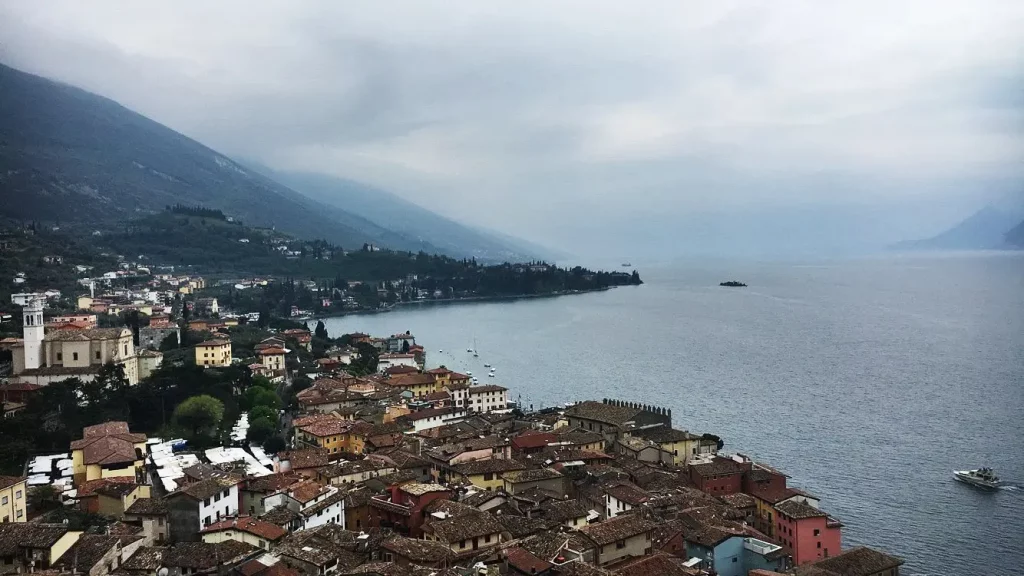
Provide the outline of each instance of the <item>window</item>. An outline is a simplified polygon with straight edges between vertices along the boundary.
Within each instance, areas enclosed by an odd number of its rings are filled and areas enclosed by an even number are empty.
[[[819,549],[821,549],[822,545],[821,547],[821,542],[819,541],[816,546]]]
[[[493,473],[485,473],[484,475],[484,479],[485,481],[489,481],[493,480]]]
[[[214,502],[216,502],[220,501],[221,497],[220,493],[219,493],[214,496]]]
[[[17,490],[15,494],[15,499],[21,499],[22,497],[22,492],[21,490]]]
[[[266,547],[266,541],[265,541],[261,539],[261,540],[258,541],[259,545],[259,547],[265,549]]]
[[[101,358],[101,353],[100,351],[96,351],[95,354],[95,359],[100,360]]]
[[[7,505],[9,502],[9,498],[6,496],[4,496],[0,502],[0,504],[5,505]]]
[[[127,345],[124,345],[124,355],[127,356],[128,354],[128,349]]]
[[[212,517],[208,516],[204,518],[203,522],[204,526],[209,526],[211,523],[211,518]]]
[[[621,549],[625,548],[626,544],[625,541],[617,541],[616,544],[616,549]]]
[[[463,549],[466,547],[466,540],[462,540],[461,542],[460,540],[460,548]]]
[[[209,506],[211,503],[210,498],[206,498],[204,501],[204,506]]]
[[[76,361],[78,360],[78,354],[77,352],[73,352],[73,360]]]
[[[827,548],[826,547],[823,551],[825,559],[829,557],[829,553]]]
[[[820,529],[814,529],[813,534],[815,536],[819,536],[820,534]]]
[[[164,524],[164,518],[162,517],[158,517],[157,522],[159,526],[163,526]]]
[[[733,557],[732,560],[733,563],[735,563],[739,560],[738,559],[737,557]]]
[[[491,540],[491,535],[486,535],[484,538],[484,542],[488,544]]]
[[[57,360],[58,361],[62,361],[62,353],[58,352],[56,356]]]

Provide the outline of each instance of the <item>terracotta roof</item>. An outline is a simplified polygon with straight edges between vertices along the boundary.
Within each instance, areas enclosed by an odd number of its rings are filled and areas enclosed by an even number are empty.
[[[262,356],[279,355],[285,355],[286,351],[281,348],[263,348],[258,351],[257,354]]]
[[[20,548],[49,548],[68,532],[68,527],[63,524],[43,524],[20,522],[22,523],[0,523],[0,557],[17,555]]]
[[[568,500],[561,500],[548,503],[543,511],[547,518],[555,521],[562,522],[582,517],[586,517],[589,513],[590,507],[582,501],[574,499]]]
[[[8,488],[14,485],[27,480],[27,477],[19,476],[0,476],[0,490]]]
[[[284,505],[280,505],[264,513],[259,519],[278,526],[285,526],[296,520],[300,517],[298,513]]]
[[[599,547],[644,533],[652,529],[655,525],[648,520],[638,515],[623,515],[597,524],[593,524],[580,528],[579,531],[593,540]]]
[[[508,564],[524,574],[535,574],[548,570],[554,565],[549,562],[541,559],[521,547],[516,546],[505,551],[505,556]]]
[[[469,389],[469,395],[488,393],[489,392],[501,392],[509,390],[504,387],[496,385],[481,385],[479,386],[471,386]]]
[[[77,494],[78,498],[86,497],[96,494],[102,494],[106,496],[117,497],[122,497],[137,489],[138,485],[135,481],[135,477],[111,477],[85,482],[79,485]]]
[[[829,558],[798,567],[795,572],[799,576],[868,576],[881,573],[887,570],[896,568],[903,564],[904,560],[867,547],[856,547]]]
[[[246,480],[242,489],[247,492],[266,493],[273,493],[284,489],[294,484],[305,480],[306,478],[297,472],[290,471],[286,472],[281,472],[260,477],[253,477]]]
[[[616,426],[620,426],[629,421],[633,420],[643,410],[636,408],[607,404],[595,401],[586,401],[575,405],[566,410],[566,416],[596,421]]]
[[[167,513],[167,507],[164,498],[140,498],[131,504],[125,511],[125,515],[141,515],[145,516],[154,515],[163,515]]]
[[[432,533],[439,540],[450,544],[476,537],[492,534],[499,534],[503,531],[503,527],[497,519],[490,514],[471,508],[472,512],[461,515],[448,517],[442,520],[431,516],[424,525],[424,529]],[[498,544],[497,538],[492,544]]]
[[[744,493],[736,493],[734,494],[723,495],[719,497],[722,501],[728,505],[738,509],[754,507],[756,506],[756,500],[751,496]]]
[[[443,407],[441,408],[434,408],[426,409],[411,413],[402,417],[412,420],[418,420],[451,414],[465,412],[465,408],[447,407]]]
[[[507,481],[514,483],[521,483],[544,480],[562,477],[562,474],[555,470],[547,468],[538,469],[515,471],[503,474],[503,478]]]
[[[500,514],[495,517],[502,526],[504,532],[509,534],[514,539],[523,538],[544,531],[548,529],[551,521],[541,518],[529,518],[512,514]]]
[[[619,576],[692,576],[700,573],[682,565],[683,559],[664,553],[659,553],[649,556],[645,556],[616,567],[615,573]]]
[[[440,542],[397,536],[395,536],[382,542],[381,548],[403,557],[416,564],[435,564],[452,558],[454,554],[450,547]]]
[[[236,530],[252,534],[270,541],[275,541],[285,536],[288,532],[279,526],[269,522],[246,516],[233,519],[228,519],[212,524],[201,531],[203,533],[210,533],[225,530]]]
[[[678,430],[677,429],[661,426],[659,427],[641,430],[636,431],[634,434],[647,440],[661,444],[666,443],[693,440],[699,440],[701,437],[686,431]]]
[[[787,500],[774,506],[778,513],[793,519],[801,519],[817,517],[827,517],[826,513],[801,501],[791,500]]]
[[[237,540],[225,540],[218,543],[194,542],[180,542],[171,547],[164,550],[162,562],[163,566],[177,568],[186,568],[195,570],[215,568],[220,565],[234,563],[260,550],[259,548]]]
[[[513,438],[511,442],[513,446],[520,450],[534,448],[541,448],[551,443],[558,441],[558,437],[552,433],[536,431],[527,431]]]
[[[288,491],[289,495],[300,503],[304,504],[311,501],[320,496],[328,492],[328,488],[312,480],[307,480],[291,486]]]
[[[322,511],[343,501],[346,500],[347,494],[343,491],[337,490],[325,499],[313,505],[301,510],[300,514],[308,518],[317,515]]]
[[[746,469],[743,465],[729,458],[717,457],[708,463],[696,464],[690,464],[690,470],[703,477],[727,475],[742,474]]]
[[[163,566],[163,558],[164,554],[168,549],[164,547],[140,547],[127,559],[122,562],[120,569],[131,572],[138,571],[142,571],[154,573]]]
[[[244,576],[300,576],[300,572],[288,566],[283,562],[280,561],[275,557],[268,554],[249,561],[237,567],[237,570]]]
[[[75,543],[63,553],[54,566],[67,570],[76,567],[76,573],[89,574],[92,570],[103,558],[109,552],[120,544],[119,538],[111,535],[95,534],[82,534]]]
[[[633,506],[637,506],[645,502],[649,499],[650,495],[632,483],[623,482],[604,488],[605,492],[619,500],[627,503]]]
[[[70,330],[54,330],[46,333],[44,339],[47,341],[80,341],[117,339],[123,336],[131,336],[131,331],[126,328],[94,328],[96,329],[80,330],[76,329]]]
[[[211,497],[221,492],[238,483],[237,480],[230,478],[209,478],[185,486],[167,495],[170,498],[180,495],[186,495],[196,500],[204,500]]]
[[[230,345],[230,340],[215,339],[202,342],[196,345],[196,347],[218,347],[226,345]]]
[[[400,490],[411,495],[417,496],[433,492],[447,492],[448,488],[439,484],[427,483],[409,483],[401,485]]]
[[[351,427],[352,423],[338,418],[332,418],[318,421],[295,427],[306,433],[321,438],[330,436],[343,434]]]
[[[414,374],[405,374],[396,376],[391,378],[386,381],[386,384],[393,387],[407,387],[419,385],[425,385],[434,383],[436,380],[432,374],[426,373],[418,373]]]
[[[319,448],[309,448],[300,450],[286,451],[278,454],[278,458],[283,461],[286,460],[290,462],[290,467],[295,470],[324,467],[328,464],[328,453],[325,449]]]
[[[146,442],[145,434],[135,434],[130,432],[126,422],[112,421],[83,428],[83,439],[72,441],[70,445],[71,450],[83,450],[83,463],[88,464],[111,464],[131,462],[141,458],[136,453],[134,444]]]
[[[502,458],[500,459],[495,459],[477,460],[456,464],[452,467],[457,473],[468,476],[490,473],[503,473],[523,470],[527,469],[526,465],[515,460]]]
[[[12,381],[4,384],[0,384],[0,391],[5,392],[30,392],[38,390],[45,386],[21,381]]]

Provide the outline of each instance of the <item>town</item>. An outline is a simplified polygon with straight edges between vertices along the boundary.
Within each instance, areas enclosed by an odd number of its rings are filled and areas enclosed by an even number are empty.
[[[408,332],[381,337],[356,333],[331,338],[324,327],[267,314],[237,313],[222,306],[201,277],[160,276],[146,285],[78,296],[75,310],[47,316],[52,293],[17,293],[10,298],[21,310],[21,335],[0,340],[10,359],[2,386],[5,466],[21,472],[0,477],[0,574],[19,573],[153,576],[227,573],[245,576],[404,575],[551,575],[896,576],[902,560],[865,547],[843,548],[841,523],[816,496],[791,485],[786,473],[740,452],[726,453],[724,439],[673,421],[671,409],[610,398],[574,400],[559,407],[530,412],[513,402],[509,389],[431,362],[424,345]]]

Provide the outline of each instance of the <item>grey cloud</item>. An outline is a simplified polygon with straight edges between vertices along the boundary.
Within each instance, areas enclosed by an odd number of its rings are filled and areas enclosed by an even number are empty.
[[[758,214],[809,231],[822,221],[832,221],[836,245],[868,246],[936,231],[989,200],[1021,191],[1024,124],[1024,61],[1024,4],[994,0],[966,5],[955,2],[742,2],[561,3],[382,2],[365,5],[326,2],[178,4],[157,7],[125,2],[0,3],[1,57],[8,63],[97,91],[229,154],[258,160],[275,168],[313,170],[367,181],[449,215],[579,252],[642,249],[678,251],[736,244],[729,222],[752,222]]]

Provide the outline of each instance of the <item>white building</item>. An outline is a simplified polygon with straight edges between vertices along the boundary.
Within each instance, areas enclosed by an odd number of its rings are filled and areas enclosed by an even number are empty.
[[[508,404],[508,389],[501,386],[493,385],[472,386],[468,388],[466,408],[472,412],[489,412],[495,410],[503,410],[507,408]]]
[[[379,355],[378,370],[382,373],[389,368],[397,366],[407,366],[416,368],[417,366],[415,359],[415,355],[410,353],[385,353]]]
[[[410,413],[404,417],[409,419],[413,426],[413,431],[416,432],[448,424],[460,422],[467,417],[467,412],[465,408],[449,407],[443,408],[433,408]]]

